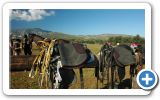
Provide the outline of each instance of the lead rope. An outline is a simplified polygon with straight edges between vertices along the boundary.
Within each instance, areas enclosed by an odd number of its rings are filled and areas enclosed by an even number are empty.
[[[55,41],[56,40],[52,40],[50,43],[50,44],[45,43],[47,42],[41,41],[44,45],[41,46],[41,50],[42,49],[40,53],[38,54],[40,55],[37,55],[33,63],[31,70],[29,74],[29,78],[30,77],[34,78],[35,74],[36,76],[38,72],[38,68],[40,72],[39,76],[40,75],[39,79],[39,83],[40,87],[42,87],[44,82],[45,82],[46,86],[45,84],[46,88],[48,88],[48,84],[49,76],[48,68],[50,63],[51,57],[52,52],[53,54],[53,48]],[[58,71],[57,69],[58,75],[58,81],[62,80],[61,79],[59,75],[61,74],[59,74],[59,70],[57,67]],[[60,66],[60,64],[58,61],[58,65]],[[34,69],[36,69],[35,73],[34,70]],[[39,69],[40,67],[41,69],[41,70]]]
[[[46,48],[46,53],[45,53],[43,62],[42,67],[42,73],[41,86],[43,84],[44,80],[45,77],[46,79],[46,83],[45,81],[46,85],[46,88],[48,88],[48,76],[47,71],[50,63],[51,57],[51,55],[53,51],[53,47],[55,40],[52,40],[50,44],[45,46],[49,48],[47,50]]]

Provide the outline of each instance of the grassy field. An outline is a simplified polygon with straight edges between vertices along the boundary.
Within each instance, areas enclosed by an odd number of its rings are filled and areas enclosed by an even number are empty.
[[[98,54],[99,50],[100,52],[101,45],[99,44],[87,44],[87,46],[95,55]]]

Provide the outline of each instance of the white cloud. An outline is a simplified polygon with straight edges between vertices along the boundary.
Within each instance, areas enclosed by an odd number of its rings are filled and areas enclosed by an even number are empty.
[[[13,19],[17,20],[32,21],[40,20],[44,18],[46,16],[50,16],[55,15],[55,12],[53,11],[49,11],[38,9],[31,9],[29,10],[11,10],[10,13],[10,19],[13,20]]]

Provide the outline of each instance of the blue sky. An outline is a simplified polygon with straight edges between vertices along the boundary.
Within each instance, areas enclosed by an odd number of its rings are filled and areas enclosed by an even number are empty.
[[[86,10],[78,9],[72,9],[74,10],[69,9],[63,10],[65,9],[59,9],[55,10],[12,10],[10,16],[10,26],[12,29],[27,28],[39,28],[55,32],[62,32],[67,34],[82,35],[94,35],[107,33],[118,34],[124,34],[135,35],[139,34],[139,35],[144,37],[145,29],[145,10],[141,9],[134,10],[132,9],[124,10],[126,9],[119,9],[115,10],[111,9],[105,10],[107,9],[99,9],[101,10],[95,9],[90,9]]]

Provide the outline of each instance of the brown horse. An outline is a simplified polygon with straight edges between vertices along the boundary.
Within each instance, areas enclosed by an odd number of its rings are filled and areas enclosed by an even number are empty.
[[[142,45],[138,45],[135,49],[136,63],[137,64],[136,73],[138,74],[139,71],[143,69],[143,65],[145,64],[145,49]]]

